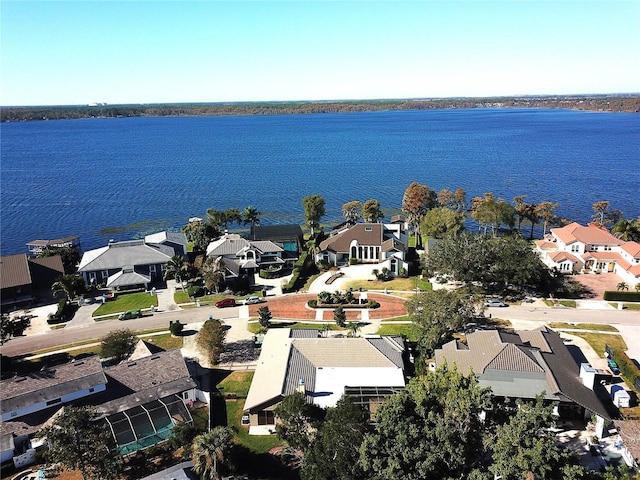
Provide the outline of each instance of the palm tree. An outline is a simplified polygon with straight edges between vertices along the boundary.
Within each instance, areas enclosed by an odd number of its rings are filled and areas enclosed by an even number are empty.
[[[244,225],[251,224],[251,231],[252,235],[255,225],[259,225],[260,221],[259,217],[261,214],[257,209],[252,206],[246,206],[242,212],[242,217]]]
[[[64,294],[69,302],[75,297],[78,290],[82,288],[83,283],[81,279],[78,275],[72,274],[66,274],[57,278],[57,280],[52,284],[51,289],[55,297],[60,294]]]
[[[628,286],[626,282],[621,282],[617,284],[617,291],[628,291]]]
[[[349,335],[353,337],[356,337],[359,330],[360,330],[360,326],[358,322],[350,322],[347,324],[347,328],[349,331]]]
[[[620,219],[611,229],[611,233],[618,238],[625,241],[633,241],[640,242],[640,221],[635,220]]]
[[[213,287],[216,293],[219,293],[220,287],[224,284],[225,278],[225,265],[223,259],[220,255],[219,257],[207,257],[207,258],[201,268],[201,274],[206,284],[207,288]]]
[[[167,263],[163,279],[166,281],[168,279],[174,279],[179,282],[184,290],[184,281],[188,279],[188,268],[185,263],[184,258],[180,255],[174,255]]]
[[[221,470],[229,470],[228,459],[232,446],[232,431],[227,427],[219,426],[208,432],[200,435],[195,438],[192,446],[192,452],[193,470],[200,476],[201,480],[221,480]]]

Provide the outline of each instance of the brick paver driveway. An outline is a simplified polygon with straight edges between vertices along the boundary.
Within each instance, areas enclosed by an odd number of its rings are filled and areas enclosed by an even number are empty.
[[[305,307],[308,301],[318,297],[314,294],[296,294],[270,299],[267,304],[272,314],[273,318],[286,319],[314,320],[316,316],[315,310]],[[368,293],[367,297],[380,303],[380,308],[368,310],[370,319],[383,319],[406,315],[407,313],[404,299],[390,295],[373,293]],[[361,315],[359,311],[347,311],[347,320],[359,320]],[[265,304],[258,304],[249,306],[249,313],[251,317],[257,317],[257,309]],[[325,320],[332,320],[332,312],[325,312],[324,317]]]

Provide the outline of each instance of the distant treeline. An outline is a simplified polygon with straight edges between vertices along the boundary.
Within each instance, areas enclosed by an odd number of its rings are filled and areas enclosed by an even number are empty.
[[[184,116],[224,116],[333,113],[402,110],[454,109],[471,108],[556,108],[595,111],[622,112],[640,113],[640,95],[586,95],[575,96],[467,98],[397,100],[390,100],[317,102],[279,102],[180,104],[112,105],[76,106],[14,107],[3,107],[0,111],[1,122],[66,119],[95,118]]]

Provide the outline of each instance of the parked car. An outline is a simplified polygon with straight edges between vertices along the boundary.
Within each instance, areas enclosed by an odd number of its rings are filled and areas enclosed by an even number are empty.
[[[124,320],[136,318],[140,318],[142,317],[142,313],[141,309],[136,309],[132,310],[129,310],[124,312],[120,314],[119,319],[120,320]]]
[[[256,296],[249,296],[245,301],[245,303],[246,305],[253,304],[261,303],[263,300],[260,298]]]
[[[618,375],[620,372],[619,368],[616,363],[613,359],[610,358],[607,360],[610,371],[611,370],[614,375]]]
[[[493,298],[489,300],[484,303],[485,307],[506,307],[507,305],[502,300]]]
[[[224,299],[219,301],[215,303],[215,306],[219,308],[236,306],[236,302],[234,298],[226,298]]]

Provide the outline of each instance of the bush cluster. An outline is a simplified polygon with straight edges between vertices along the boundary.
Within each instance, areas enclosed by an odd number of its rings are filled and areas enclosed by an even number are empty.
[[[187,287],[187,293],[190,298],[200,297],[204,295],[204,290],[201,286],[191,285]]]
[[[636,380],[640,378],[640,370],[630,358],[624,352],[613,350],[613,359],[619,367],[621,375],[629,386],[635,387]]]
[[[603,297],[604,301],[611,301],[634,302],[640,302],[640,292],[618,291],[605,291]]]
[[[290,281],[282,287],[284,293],[289,293],[295,291],[298,287],[299,279],[307,259],[308,254],[307,252],[303,252],[295,263]]]
[[[272,279],[281,277],[284,275],[285,271],[284,269],[273,270],[261,269],[259,272],[259,277],[265,279]]]

